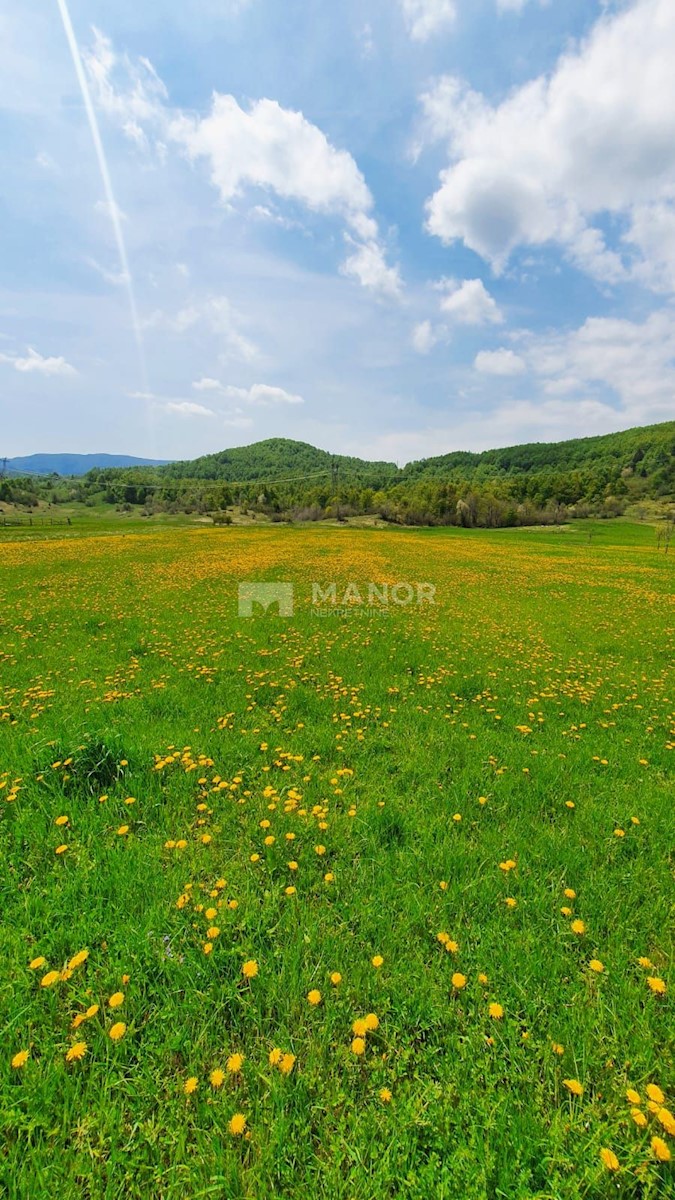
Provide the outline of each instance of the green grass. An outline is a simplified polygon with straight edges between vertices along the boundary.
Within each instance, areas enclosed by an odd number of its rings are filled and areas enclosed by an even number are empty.
[[[617,522],[528,531],[150,528],[141,522],[100,535],[80,528],[2,541],[0,633],[0,775],[2,1023],[0,1191],[12,1197],[156,1198],[243,1197],[445,1200],[663,1198],[673,1194],[672,1164],[657,1161],[650,1139],[674,1141],[647,1107],[646,1085],[659,1085],[674,1111],[672,952],[673,749],[675,745],[673,557],[657,553],[653,529]],[[310,601],[312,581],[347,583],[431,581],[437,604],[318,616]],[[251,579],[294,581],[295,616],[237,616],[237,584]],[[352,1022],[372,1012],[380,1019],[361,1057],[351,1052]],[[242,1072],[214,1090],[208,1076],[234,1052],[245,1055]],[[68,978],[42,988],[39,979],[85,948],[90,955]],[[625,1088],[637,1088],[649,1123],[643,1131],[631,1120]],[[297,1057],[287,1077],[268,1061],[275,1046]],[[247,1117],[247,1137],[233,1137],[227,1125],[236,1112]],[[609,1173],[599,1158],[603,1146],[616,1152],[621,1170]],[[72,1017],[94,1003],[100,1010],[73,1032]],[[66,1062],[68,1047],[86,1040],[83,1061]],[[581,1080],[585,1094],[574,1099],[562,1081]],[[664,979],[666,995],[652,993],[646,977]],[[257,961],[258,976],[247,983],[241,965]],[[437,939],[440,931],[459,944],[453,955]],[[127,1024],[120,1042],[108,1036],[115,1021]],[[31,1053],[23,1068],[10,1063],[23,1048]],[[112,1011],[107,999],[121,989],[125,1001]]]

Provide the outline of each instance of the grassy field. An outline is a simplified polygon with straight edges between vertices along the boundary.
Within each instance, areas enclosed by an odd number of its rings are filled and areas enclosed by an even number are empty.
[[[10,530],[0,545],[0,748],[2,1023],[0,1194],[24,1198],[223,1198],[499,1200],[672,1196],[675,1146],[672,973],[675,707],[674,556],[657,552],[654,529],[622,523],[527,531],[151,528],[137,523],[124,531]],[[312,582],[367,597],[367,584],[434,584],[435,604],[386,604],[312,604]],[[238,616],[237,585],[262,580],[294,583],[295,614]]]

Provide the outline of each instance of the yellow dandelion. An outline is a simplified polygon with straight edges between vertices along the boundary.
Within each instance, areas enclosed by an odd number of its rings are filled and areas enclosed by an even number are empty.
[[[651,1144],[652,1152],[659,1162],[669,1162],[671,1158],[671,1152],[664,1140],[657,1136],[651,1138]]]
[[[117,836],[125,836],[129,831],[129,826],[124,824],[117,829]]]
[[[462,990],[466,986],[467,980],[466,976],[461,973],[457,972],[452,975],[451,982],[453,987],[457,990]]]
[[[576,891],[570,887],[564,889],[564,893],[565,897],[572,900],[576,898]]]
[[[85,948],[74,955],[69,961],[67,965],[70,970],[76,969],[84,963],[89,958],[89,950]]]
[[[598,959],[590,959],[589,966],[590,970],[596,973],[600,974],[604,972],[604,966],[602,962]]]
[[[491,1018],[498,1020],[502,1019],[504,1015],[504,1010],[501,1004],[494,1002],[489,1005],[488,1011]]]
[[[384,959],[381,955],[378,954],[372,957],[372,964],[377,970],[383,965]]]
[[[55,854],[61,856],[66,852],[68,848],[67,844],[61,844],[55,848]]]
[[[515,898],[511,897],[507,897],[504,902],[506,906],[510,908],[514,908],[517,906],[517,902]]]
[[[183,1090],[186,1095],[191,1095],[197,1090],[198,1086],[198,1080],[196,1076],[191,1076],[184,1082]]]
[[[638,1106],[642,1103],[641,1098],[638,1092],[634,1089],[628,1088],[625,1093],[627,1101],[634,1106]]]
[[[351,1046],[352,1053],[357,1056],[361,1056],[364,1055],[366,1046],[365,1039],[360,1036],[356,1036],[352,1039]]]
[[[312,1006],[316,1006],[320,1004],[322,999],[321,992],[317,989],[312,989],[307,995],[307,999],[308,1003]]]
[[[36,970],[42,967],[46,964],[46,958],[43,956],[38,956],[31,960],[29,964],[29,969]]]
[[[220,1068],[215,1068],[210,1073],[209,1077],[211,1085],[214,1089],[219,1089],[223,1084],[225,1080],[225,1072]]]
[[[392,1099],[392,1093],[390,1089],[386,1087],[382,1087],[379,1092],[379,1097],[380,1101],[384,1104],[389,1104]]]
[[[214,940],[219,936],[220,932],[220,928],[216,926],[211,926],[207,929],[207,933],[206,935],[209,940]]]
[[[576,934],[580,936],[586,932],[586,928],[585,923],[581,920],[577,919],[571,922],[570,929]]]
[[[289,1075],[293,1070],[296,1060],[296,1056],[291,1053],[284,1053],[278,1065],[279,1071],[284,1075]]]
[[[335,877],[333,872],[327,872],[324,876],[324,880],[326,883],[330,883],[334,882]]]
[[[109,1007],[114,1008],[121,1006],[124,1002],[125,996],[123,992],[118,991],[111,996],[108,1001]]]
[[[611,1149],[605,1148],[600,1149],[600,1157],[607,1170],[614,1172],[619,1170],[619,1161],[615,1153]]]
[[[352,1032],[358,1037],[365,1037],[367,1030],[367,1025],[365,1019],[361,1018],[354,1019],[352,1026]]]
[[[239,1053],[234,1053],[228,1057],[226,1064],[227,1070],[230,1074],[237,1074],[241,1071],[244,1061],[244,1056]]]
[[[247,960],[242,967],[242,974],[247,979],[254,979],[258,974],[259,968],[256,960]]]
[[[655,1084],[649,1084],[646,1088],[646,1093],[649,1099],[659,1105],[663,1105],[665,1102],[665,1095],[659,1086]]]
[[[637,959],[639,965],[644,969],[653,969],[653,964],[649,958],[644,956],[642,956]]]
[[[564,1045],[561,1044],[554,1041],[551,1045],[553,1051],[556,1055],[561,1056],[564,1054]]]
[[[269,1058],[269,1062],[271,1066],[278,1066],[281,1061],[283,1057],[283,1053],[280,1048],[275,1047],[270,1051]]]
[[[576,1096],[582,1096],[584,1091],[583,1085],[577,1079],[564,1079],[563,1083],[570,1093]]]
[[[245,1133],[247,1121],[245,1116],[240,1113],[236,1113],[231,1118],[228,1126],[230,1134],[233,1136],[241,1136]]]
[[[30,1054],[29,1050],[24,1049],[15,1053],[11,1060],[11,1065],[13,1069],[20,1069],[24,1067],[29,1058]]]
[[[489,981],[488,982],[488,977],[486,973],[482,972],[478,975],[478,982],[483,986],[487,986]]]
[[[213,942],[208,941],[203,944],[202,949],[204,954],[208,956],[212,953],[213,947]]]
[[[368,1013],[365,1018],[365,1026],[368,1032],[375,1032],[379,1027],[379,1019],[375,1013]]]
[[[40,982],[40,986],[45,988],[50,987],[59,980],[61,976],[59,971],[55,970],[51,970],[43,976]]]
[[[110,1028],[109,1033],[110,1038],[115,1041],[119,1041],[125,1034],[127,1027],[124,1022],[117,1022]]]
[[[69,819],[67,815],[63,814],[65,815],[60,815],[56,818],[54,822],[56,826],[63,826],[67,824]]]
[[[66,1062],[79,1061],[84,1057],[87,1051],[87,1042],[81,1041],[72,1045],[66,1053]]]
[[[640,1128],[646,1127],[647,1123],[647,1117],[639,1108],[632,1108],[630,1112],[631,1117],[636,1125]]]
[[[669,1135],[675,1136],[675,1117],[666,1107],[662,1106],[658,1110],[655,1115],[657,1119]]]
[[[666,993],[667,989],[665,981],[659,977],[651,976],[647,978],[647,983],[650,990],[655,994],[662,995]]]
[[[335,971],[330,974],[330,981],[333,986],[338,986],[342,981],[342,977],[341,972]]]

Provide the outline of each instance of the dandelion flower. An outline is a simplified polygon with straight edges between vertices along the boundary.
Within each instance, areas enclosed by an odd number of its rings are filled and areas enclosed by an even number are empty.
[[[14,1054],[11,1060],[11,1065],[13,1069],[19,1069],[24,1067],[29,1058],[30,1052],[24,1049]]]
[[[563,1083],[570,1093],[576,1096],[582,1096],[584,1091],[583,1085],[577,1079],[564,1079]]]
[[[660,1105],[665,1104],[665,1096],[661,1088],[654,1084],[649,1084],[646,1088],[646,1093],[650,1100]]]
[[[457,972],[452,975],[451,982],[453,987],[457,990],[462,990],[466,986],[467,980],[466,976],[461,973]]]
[[[580,936],[586,932],[586,926],[582,920],[577,919],[572,922],[570,928],[576,934]]]
[[[639,1108],[631,1108],[630,1114],[635,1124],[640,1128],[646,1127],[647,1123],[647,1117]]]
[[[373,957],[371,961],[373,966],[378,970],[383,964],[384,960],[382,956],[378,954]]]
[[[214,907],[208,907],[205,912],[205,916],[208,921],[212,921],[216,918],[217,914],[217,909]]]
[[[572,914],[572,909],[568,906],[562,906],[560,910],[561,914],[569,918]]]
[[[108,1003],[109,1007],[114,1008],[121,1006],[124,1001],[125,997],[123,992],[118,991],[112,995],[109,999]]]
[[[338,986],[342,981],[342,976],[340,972],[335,971],[331,973],[330,977],[330,981],[333,986]]]
[[[361,1056],[364,1055],[366,1046],[365,1039],[359,1036],[355,1036],[352,1041],[351,1046],[352,1053],[357,1056]]]
[[[278,1066],[281,1061],[283,1057],[283,1053],[280,1049],[275,1047],[270,1051],[269,1058],[269,1062],[271,1066]]]
[[[210,1073],[209,1079],[211,1084],[214,1089],[220,1088],[223,1084],[225,1080],[225,1072],[220,1068],[215,1068]]]
[[[197,1077],[193,1076],[187,1079],[184,1084],[183,1090],[186,1095],[190,1095],[196,1091],[198,1087],[198,1081]]]
[[[55,825],[59,826],[63,826],[67,824],[69,819],[67,815],[59,815],[55,820]]]
[[[483,986],[488,986],[488,977],[486,973],[482,972],[478,976],[479,983]]]
[[[553,1051],[556,1055],[561,1056],[564,1054],[564,1046],[561,1044],[556,1042],[552,1042],[551,1045]]]
[[[36,970],[40,968],[46,964],[46,958],[43,956],[39,956],[31,960],[29,964],[29,969]]]
[[[240,1113],[236,1113],[232,1117],[229,1123],[229,1131],[232,1136],[242,1136],[246,1129],[246,1117]]]
[[[40,981],[40,986],[45,988],[50,987],[60,979],[60,971],[52,970],[45,974]]]
[[[380,1101],[384,1104],[389,1104],[392,1099],[392,1093],[389,1088],[383,1087],[379,1092],[379,1097]]]
[[[333,872],[327,872],[324,876],[324,881],[327,883],[332,883],[335,877]]]
[[[207,929],[206,937],[210,940],[216,939],[220,933],[220,928],[216,926],[212,926]]]
[[[368,1013],[365,1018],[365,1026],[368,1032],[375,1032],[379,1027],[379,1019],[375,1013]]]
[[[651,1144],[652,1152],[659,1162],[668,1162],[671,1158],[671,1152],[664,1140],[657,1136],[651,1138]]]
[[[504,902],[506,906],[510,908],[514,908],[517,906],[517,902],[515,898],[511,897],[507,897]]]
[[[229,1056],[226,1063],[227,1071],[231,1074],[237,1074],[240,1072],[244,1062],[244,1056],[238,1052]]]
[[[312,989],[307,995],[307,999],[308,1003],[312,1006],[316,1006],[320,1004],[322,997],[320,991],[317,989]]]
[[[66,1053],[66,1062],[79,1061],[84,1057],[87,1051],[87,1042],[81,1041],[72,1045]]]
[[[644,956],[642,956],[637,959],[639,965],[644,969],[653,969],[653,964],[649,958]]]
[[[61,856],[66,852],[68,848],[67,844],[61,844],[55,848],[55,854]]]
[[[211,955],[213,948],[213,942],[208,941],[203,944],[202,948],[204,955]]]
[[[87,960],[89,956],[89,950],[85,948],[74,955],[69,961],[67,965],[70,970],[75,970]]]
[[[576,898],[576,893],[574,889],[568,887],[564,889],[564,893],[565,897],[572,900]]]
[[[488,1011],[491,1018],[499,1020],[503,1018],[504,1012],[502,1005],[498,1003],[494,1002],[489,1005]]]
[[[671,1136],[675,1136],[675,1117],[667,1108],[662,1106],[658,1110],[656,1114],[655,1113],[656,1118],[663,1127]]]
[[[293,1070],[296,1060],[296,1056],[291,1053],[284,1053],[278,1065],[279,1071],[284,1075],[289,1075]]]
[[[590,970],[596,973],[600,974],[604,972],[604,966],[602,962],[598,959],[590,959],[589,966]]]
[[[614,1172],[619,1170],[619,1162],[617,1157],[611,1149],[605,1148],[600,1149],[600,1157],[607,1170]]]
[[[247,979],[255,978],[258,974],[259,968],[256,960],[247,960],[242,967],[242,974]]]
[[[626,1091],[626,1098],[630,1104],[635,1106],[641,1104],[641,1098],[638,1092],[635,1089],[629,1088]]]
[[[127,1027],[124,1022],[117,1022],[110,1028],[109,1033],[110,1038],[115,1041],[119,1041],[124,1036]]]
[[[666,994],[667,988],[665,981],[659,977],[651,976],[647,978],[647,985],[653,993],[661,995]]]

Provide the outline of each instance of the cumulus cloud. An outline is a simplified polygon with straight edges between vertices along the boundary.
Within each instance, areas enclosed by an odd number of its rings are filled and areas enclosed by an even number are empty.
[[[498,376],[516,376],[522,374],[526,369],[526,365],[523,359],[512,350],[505,348],[501,348],[495,351],[480,351],[476,356],[474,366],[480,373]]]
[[[43,356],[32,347],[28,347],[26,356],[0,354],[0,362],[8,363],[16,370],[22,373],[36,373],[48,376],[72,376],[77,374],[76,369],[61,356]]]
[[[163,155],[173,143],[189,161],[203,161],[222,202],[228,206],[251,190],[268,192],[282,200],[299,204],[312,213],[339,219],[346,224],[352,249],[342,270],[370,290],[389,297],[399,294],[400,282],[397,267],[387,267],[376,220],[372,215],[374,199],[353,156],[346,150],[335,147],[323,132],[300,112],[283,108],[275,99],[263,98],[242,107],[233,95],[213,93],[210,111],[202,117],[170,106],[166,88],[146,58],[133,62],[126,56],[116,54],[109,40],[96,31],[94,42],[84,58],[99,106],[143,149],[152,143]],[[262,206],[254,201],[252,206],[259,213]]]
[[[253,406],[260,406],[265,407],[283,405],[297,405],[305,403],[303,397],[289,392],[280,387],[263,384],[255,384],[248,388],[228,386],[223,390],[227,396]]]
[[[437,342],[437,336],[429,320],[425,320],[415,325],[412,332],[412,344],[415,350],[420,354],[428,354]]]
[[[552,241],[562,244],[580,267],[599,280],[612,283],[635,273],[634,257],[650,262],[648,225],[651,214],[668,228],[675,213],[675,88],[675,7],[670,0],[637,0],[629,8],[600,18],[585,40],[563,54],[550,74],[533,79],[495,106],[454,77],[442,79],[422,98],[425,137],[448,140],[451,161],[440,177],[440,186],[427,203],[427,229],[447,244],[460,239],[501,272],[515,247],[540,245]],[[603,215],[628,222],[628,233],[619,246],[609,247],[600,225]],[[660,281],[673,278],[671,258],[654,268]]]
[[[453,25],[456,17],[457,10],[455,0],[401,0],[401,5],[408,29],[414,40],[423,42]]]
[[[216,415],[213,410],[192,401],[170,401],[165,404],[165,408],[167,412],[174,413],[185,416],[195,416],[212,417]]]
[[[504,318],[497,304],[480,279],[473,279],[460,282],[453,280],[442,280],[437,286],[444,293],[440,302],[441,311],[452,320],[458,323],[473,326],[502,323]]]
[[[202,377],[201,379],[193,382],[192,385],[193,389],[200,391],[222,390],[223,385],[218,380],[208,377]]]

